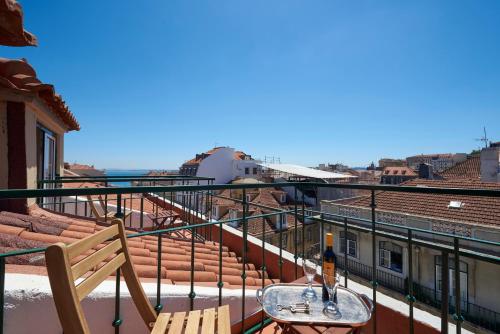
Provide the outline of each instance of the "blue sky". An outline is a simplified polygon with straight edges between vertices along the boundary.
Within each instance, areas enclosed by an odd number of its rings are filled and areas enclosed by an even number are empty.
[[[256,157],[279,156],[283,162],[311,165],[324,162],[341,162],[356,166],[365,165],[382,157],[403,157],[414,154],[438,152],[468,152],[481,145],[473,139],[480,137],[485,124],[491,140],[500,140],[500,1],[331,1],[228,1],[167,1],[161,0],[131,1],[46,1],[22,0],[26,27],[39,38],[39,46],[35,48],[0,48],[3,57],[28,59],[44,82],[52,83],[63,96],[81,124],[82,131],[69,133],[65,138],[65,161],[95,164],[99,168],[175,168],[198,152],[206,151],[216,144],[238,148]]]

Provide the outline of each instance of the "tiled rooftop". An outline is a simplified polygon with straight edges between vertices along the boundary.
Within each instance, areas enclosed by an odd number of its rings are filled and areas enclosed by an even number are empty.
[[[39,97],[54,114],[56,117],[60,118],[62,122],[68,126],[69,130],[79,130],[80,127],[74,115],[73,115],[60,95],[56,94],[54,87],[49,84],[43,83],[38,79],[35,71],[27,61],[23,59],[19,60],[0,58],[0,87],[9,89],[19,94],[29,93],[33,93]]]
[[[196,157],[185,162],[184,164],[189,165],[193,165],[198,164],[207,157],[214,153],[222,147],[216,147],[206,152],[199,154],[196,155]],[[246,155],[244,152],[240,151],[235,151],[234,154],[234,159],[237,160],[243,160]]]
[[[450,168],[443,171],[440,174],[443,178],[448,179],[468,179],[479,180],[481,175],[480,168],[480,154],[475,154],[468,157],[465,161],[458,163]]]
[[[15,46],[33,46],[37,45],[37,40],[35,36],[29,32],[28,32],[23,29],[23,13],[20,4],[13,0],[0,0],[0,17],[2,18],[0,21],[0,45]]]
[[[44,247],[52,243],[59,242],[70,243],[88,236],[106,227],[89,220],[78,219],[56,214],[37,208],[29,216],[8,212],[0,212],[0,249],[2,253],[19,249],[27,249],[37,247]],[[165,283],[178,284],[184,284],[190,281],[191,257],[191,244],[189,232],[185,232],[181,235],[185,240],[171,239],[167,236],[163,236],[161,260],[161,276]],[[205,241],[195,243],[194,266],[194,280],[197,284],[215,286],[219,278],[219,245],[215,242]],[[143,236],[128,240],[129,249],[132,256],[135,268],[140,278],[157,278],[157,236]],[[222,279],[226,288],[242,286],[241,271],[243,267],[242,260],[226,246],[222,246],[223,251],[222,258]],[[7,264],[38,266],[44,266],[44,259],[40,253],[18,257],[7,258]],[[258,270],[254,264],[246,263],[246,285],[250,287],[262,285],[262,271]],[[266,285],[276,281],[264,276]],[[135,230],[128,230],[129,234],[134,234]],[[91,253],[102,247],[101,245],[90,252]]]
[[[261,208],[252,204],[257,204],[284,210],[288,210],[289,208],[286,204],[282,204],[278,201],[278,197],[285,192],[281,190],[269,188],[261,188],[254,191],[249,191],[246,193],[252,197],[251,201],[249,204],[249,208],[248,217],[250,218],[248,222],[248,233],[257,237],[262,235],[265,230],[266,233],[273,233],[279,231],[276,225],[271,218],[266,217],[265,219],[264,230],[263,227],[261,218],[251,219],[251,217],[274,212],[273,210]],[[222,192],[219,195],[227,198],[214,197],[213,202],[214,205],[222,205],[227,206],[228,209],[238,210],[238,211],[242,210],[242,204],[226,197],[232,197],[231,191],[227,189]],[[290,228],[295,226],[295,218],[291,215],[286,216],[289,229]],[[222,220],[230,219],[230,211],[229,211],[219,218]],[[299,219],[297,222],[297,226],[303,225]],[[242,225],[237,228],[242,230]],[[239,217],[242,216],[240,212]]]
[[[398,175],[413,176],[417,176],[417,173],[412,169],[408,167],[403,166],[401,167],[385,167],[383,171],[383,175]]]
[[[423,216],[433,217],[474,224],[495,226],[500,228],[500,198],[473,196],[409,193],[383,191],[376,193],[376,198],[377,210],[385,210]],[[487,183],[474,180],[437,180],[415,179],[401,184],[407,186],[437,187],[450,188],[475,189],[496,189],[500,190],[500,184],[496,183]],[[370,196],[364,196],[336,201],[334,203],[360,207],[370,207]],[[458,201],[462,203],[462,207],[458,208],[450,207],[450,201]]]

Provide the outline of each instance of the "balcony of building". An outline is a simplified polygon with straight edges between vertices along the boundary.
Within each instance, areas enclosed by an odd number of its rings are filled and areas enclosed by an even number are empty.
[[[263,234],[257,238],[249,233],[249,224],[268,224],[268,217],[285,217],[289,227],[301,222],[314,227],[320,236],[331,230],[339,237],[335,242],[345,245],[337,254],[342,284],[355,292],[368,295],[375,304],[372,320],[361,329],[361,333],[411,333],[496,332],[500,330],[499,304],[494,301],[499,290],[498,242],[474,237],[422,229],[411,225],[392,224],[376,220],[377,192],[382,190],[403,193],[449,194],[489,198],[491,205],[498,205],[500,193],[497,189],[457,189],[339,184],[289,182],[282,184],[244,184],[218,185],[208,179],[179,176],[164,177],[64,178],[42,182],[37,190],[0,190],[0,203],[3,208],[19,207],[17,200],[30,204],[29,216],[6,210],[0,213],[0,328],[2,333],[53,333],[61,331],[45,268],[44,251],[48,245],[57,242],[72,243],[105,228],[110,222],[109,215],[124,218],[133,264],[152,305],[162,311],[185,311],[230,304],[232,333],[277,333],[281,331],[275,322],[265,317],[256,299],[256,290],[274,283],[287,283],[302,279],[302,257],[313,255],[323,249],[323,237],[316,248],[307,246],[305,229],[290,235],[292,242],[283,247],[287,229],[261,229]],[[310,210],[301,204],[300,196],[293,198],[288,208],[249,217],[250,200],[245,194],[252,189],[286,187],[296,187],[296,193],[304,193],[305,187],[357,188],[371,191],[373,204],[371,219],[353,219],[352,215]],[[113,277],[101,284],[84,302],[87,319],[95,333],[141,333],[147,331],[134,308],[123,280]],[[217,220],[211,219],[214,196],[226,189],[236,190],[244,195],[237,198],[243,214],[231,219]],[[400,258],[395,254],[392,263],[396,271],[387,270],[386,262],[391,260],[391,253],[384,253],[379,243],[387,241],[407,245]],[[354,256],[349,232],[358,235],[357,243],[366,238],[370,248],[360,256],[361,250]],[[421,261],[416,252],[439,255],[440,263]],[[175,213],[159,229],[155,222],[166,211]],[[428,275],[439,276],[439,286],[430,285],[421,277]],[[474,269],[467,268],[467,280],[463,278],[463,264],[474,260]],[[324,328],[296,327],[297,332],[323,331]],[[129,187],[112,187],[112,182],[133,182]],[[482,288],[490,291],[490,299],[484,298]],[[266,233],[274,235],[275,244],[268,243],[269,237]],[[369,264],[359,259],[367,255]],[[25,321],[27,313],[31,321]]]

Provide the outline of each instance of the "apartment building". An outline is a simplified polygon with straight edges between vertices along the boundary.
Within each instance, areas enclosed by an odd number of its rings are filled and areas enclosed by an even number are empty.
[[[480,163],[481,179],[486,182],[495,182],[500,183],[500,142],[496,142],[494,143],[490,143],[489,147],[482,149],[480,159],[481,159]]]
[[[385,167],[382,172],[380,183],[383,184],[400,184],[407,181],[418,177],[418,174],[412,169],[408,167]]]
[[[179,171],[180,175],[193,176],[210,177],[215,178],[215,183],[227,183],[239,177],[259,177],[261,173],[261,168],[258,164],[258,161],[254,160],[251,156],[241,151],[237,151],[233,148],[229,147],[216,147],[206,152],[198,154],[193,158],[187,161],[180,167]]]
[[[441,195],[417,193],[408,194],[385,191],[376,193],[376,222],[387,223],[407,227],[417,228],[424,231],[444,233],[496,242],[500,241],[500,199],[458,195]],[[414,247],[410,250],[407,242],[400,242],[380,237],[376,237],[377,271],[379,283],[400,292],[405,292],[407,288],[408,266],[408,254],[411,250],[413,257],[413,276],[416,289],[426,294],[428,299],[439,299],[441,290],[441,253],[427,248]],[[478,312],[481,308],[500,313],[498,301],[500,297],[500,269],[492,264],[463,257],[460,262],[460,271],[462,307],[467,312]],[[338,227],[331,227],[336,239],[335,250],[344,264],[345,238],[347,237],[349,266],[353,269],[353,274],[363,277],[372,267],[372,241],[370,235],[357,231],[348,231],[347,236],[343,229]],[[354,198],[322,202],[322,211],[349,217],[349,223],[359,226],[370,226],[370,224],[361,222],[357,219],[371,220],[371,196],[361,196]],[[405,186],[475,189],[500,189],[500,184],[463,179],[451,180],[436,180],[414,179],[404,183]],[[461,245],[498,255],[499,249],[484,244],[461,240]],[[446,238],[421,232],[414,232],[415,238],[445,242]],[[407,233],[400,229],[387,226],[386,230],[398,234]],[[453,260],[449,260],[450,277],[454,277],[454,269]],[[450,279],[451,302],[454,299],[453,283]],[[363,267],[367,270],[358,270]]]
[[[297,227],[295,217],[291,214],[275,215],[270,217],[260,218],[251,218],[258,216],[280,211],[291,210],[294,206],[289,203],[286,192],[282,190],[274,188],[262,188],[258,189],[248,189],[245,193],[248,206],[247,216],[248,218],[248,233],[271,244],[293,253],[295,250],[295,236],[297,236],[297,246],[299,254],[303,247],[306,252],[318,248],[319,240],[319,228],[317,224],[304,224],[301,219],[297,219]],[[242,207],[243,194],[242,190],[232,190],[226,189],[214,197],[212,205],[212,219],[218,220],[241,219],[243,216],[243,205]],[[241,220],[233,223],[229,223],[231,226],[242,230]],[[302,244],[302,233],[304,233],[305,238],[303,246]],[[234,183],[241,184],[241,180]]]
[[[378,165],[378,169],[382,170],[387,167],[403,167],[407,166],[407,164],[406,160],[402,159],[383,158],[379,160]]]
[[[21,189],[34,189],[38,187],[38,181],[46,179],[54,179],[56,175],[62,175],[64,164],[64,136],[67,132],[81,129],[78,123],[61,96],[57,94],[53,86],[40,81],[34,68],[25,60],[0,58],[0,188]],[[28,206],[34,203],[34,199],[27,200],[12,200],[0,204],[0,210],[4,209],[26,214]]]
[[[420,164],[430,164],[433,168],[434,172],[440,172],[453,166],[458,163],[467,160],[467,154],[463,153],[456,153],[454,154],[450,153],[447,154],[425,154],[408,157],[406,158],[407,166],[413,169],[417,170]]]

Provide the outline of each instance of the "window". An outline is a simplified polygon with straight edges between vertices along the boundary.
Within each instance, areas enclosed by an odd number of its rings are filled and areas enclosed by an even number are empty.
[[[313,239],[313,236],[312,229],[308,229],[307,232],[307,239],[310,243]]]
[[[468,266],[466,262],[460,261],[459,268],[460,266],[460,289],[461,301],[462,307],[466,308],[468,301]],[[439,301],[441,297],[442,283],[442,278],[441,274],[442,268],[442,262],[441,256],[435,256],[435,282],[437,293],[436,295]],[[451,299],[451,303],[455,304],[455,276],[454,269],[455,267],[454,258],[449,257],[448,264],[449,272],[448,270],[449,282],[449,292]]]
[[[253,170],[253,174],[256,175],[257,173],[257,167],[254,167]]]
[[[50,131],[43,127],[42,125],[38,124],[37,127],[37,164],[38,180],[53,180],[56,175],[56,138],[54,134]],[[44,187],[47,188],[52,188],[54,184],[45,184]]]
[[[357,257],[357,237],[354,233],[348,232],[347,235],[347,252],[348,256],[355,257]],[[341,230],[340,235],[340,252],[345,255],[345,232]]]
[[[380,241],[379,246],[379,266],[390,269],[397,272],[402,272],[402,264],[403,260],[402,253],[402,247],[398,245],[391,242]]]
[[[282,194],[281,197],[281,203],[285,203],[286,201],[286,194]]]
[[[229,212],[229,219],[233,220],[234,219],[238,219],[238,210],[234,209],[230,209]],[[228,224],[232,227],[233,227],[237,228],[239,225],[239,221],[235,220],[237,221],[232,221]]]
[[[276,218],[279,224],[279,226],[277,226],[277,230],[278,229],[284,230],[288,228],[288,224],[286,215],[282,214],[282,215],[277,216],[277,218]]]
[[[249,169],[247,166],[245,169],[245,173],[247,176],[250,172],[249,173]]]

